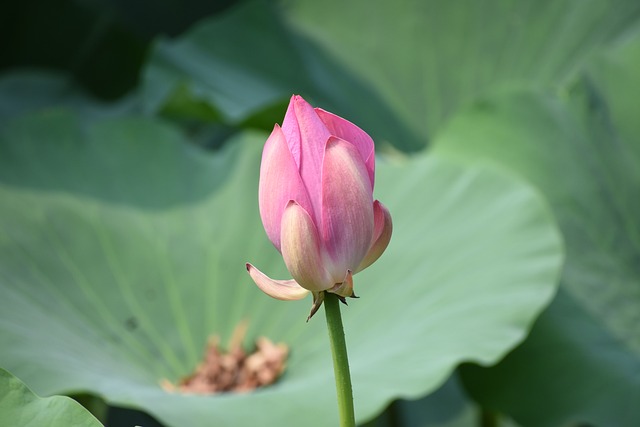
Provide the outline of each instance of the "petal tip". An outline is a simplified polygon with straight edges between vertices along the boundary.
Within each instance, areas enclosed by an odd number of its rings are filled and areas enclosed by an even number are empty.
[[[255,267],[249,263],[246,263],[246,267],[249,274],[260,290],[273,298],[286,301],[303,299],[309,292],[308,290],[303,288],[294,280],[275,280],[270,278]]]

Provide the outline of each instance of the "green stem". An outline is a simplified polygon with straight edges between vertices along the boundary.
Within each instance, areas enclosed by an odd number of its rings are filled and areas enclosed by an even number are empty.
[[[338,297],[334,294],[330,293],[325,293],[324,303],[328,330],[332,353],[337,394],[340,423],[340,427],[355,427],[355,420],[352,391],[347,352],[341,315]]]

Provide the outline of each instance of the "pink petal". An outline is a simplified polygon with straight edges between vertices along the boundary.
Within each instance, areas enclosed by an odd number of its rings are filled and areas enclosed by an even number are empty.
[[[383,204],[376,200],[373,205],[374,211],[374,228],[373,239],[371,247],[357,269],[356,273],[363,270],[375,262],[380,257],[387,247],[391,239],[393,226],[391,216],[388,210]]]
[[[295,103],[296,95],[293,95],[290,100],[282,125],[282,131],[289,147],[289,149],[299,171],[301,156],[301,139],[299,126],[295,110]]]
[[[367,168],[372,188],[374,187],[375,161],[374,142],[370,136],[360,128],[352,123],[338,116],[319,108],[315,108],[316,112],[327,128],[332,135],[349,142],[357,148]]]
[[[291,99],[283,124],[282,128],[290,150],[297,162],[300,175],[309,195],[313,210],[309,212],[318,224],[321,213],[321,175],[325,144],[330,135],[329,131],[317,114],[313,107],[300,96],[294,95]]]
[[[281,221],[283,212],[289,200],[294,200],[307,209],[311,209],[310,201],[294,160],[290,152],[283,133],[277,124],[264,146],[260,171],[259,190],[259,208],[263,225],[269,238],[276,248],[280,251]]]
[[[285,210],[283,215],[281,229],[282,256],[289,271],[295,280],[303,287],[311,291],[323,291],[333,286],[334,284],[324,265],[325,258],[321,250],[320,241],[316,227],[310,215],[305,209],[292,200]]]
[[[252,265],[247,262],[246,267],[248,272],[253,280],[260,289],[268,295],[276,299],[283,300],[298,300],[303,298],[310,293],[309,291],[303,288],[293,280],[275,280],[270,278]]]
[[[341,283],[347,270],[355,271],[369,249],[372,239],[374,224],[372,190],[366,167],[355,146],[339,138],[331,137],[327,143],[324,163],[323,176],[322,235],[325,248],[332,260],[330,271],[336,283]]]

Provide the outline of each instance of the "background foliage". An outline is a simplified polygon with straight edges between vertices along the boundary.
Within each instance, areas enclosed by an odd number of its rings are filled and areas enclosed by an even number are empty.
[[[640,126],[640,3],[632,0],[488,1],[267,1],[178,2],[34,1],[0,5],[0,367],[8,369],[0,386],[0,417],[42,411],[46,400],[35,397],[19,380],[42,396],[71,393],[108,425],[255,425],[256,417],[275,426],[299,416],[299,425],[333,425],[333,388],[322,322],[303,323],[307,304],[274,302],[252,288],[241,265],[249,260],[274,275],[286,273],[277,253],[267,242],[258,220],[255,196],[261,143],[275,122],[281,122],[289,96],[295,93],[358,124],[373,136],[381,155],[375,195],[390,207],[397,228],[391,246],[378,263],[355,278],[361,298],[345,311],[359,421],[370,426],[577,425],[639,425],[640,367]],[[206,397],[168,395],[157,386],[161,378],[176,380],[195,367],[208,336],[216,333],[227,343],[237,323],[250,317],[247,342],[260,335],[287,342],[293,350],[286,375],[278,385],[251,395]],[[63,423],[80,416],[98,422],[66,398],[54,398]]]

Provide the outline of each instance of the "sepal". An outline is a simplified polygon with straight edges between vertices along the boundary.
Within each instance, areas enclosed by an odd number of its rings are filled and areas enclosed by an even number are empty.
[[[321,306],[324,300],[325,292],[323,291],[319,291],[321,292],[312,292],[313,296],[313,303],[311,308],[310,313],[307,319],[307,322],[312,318],[319,309]]]

